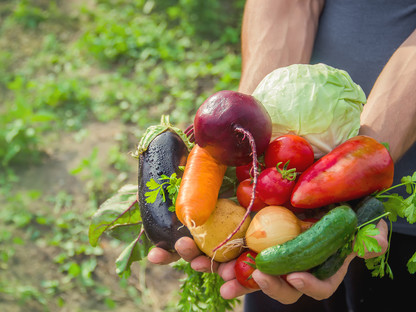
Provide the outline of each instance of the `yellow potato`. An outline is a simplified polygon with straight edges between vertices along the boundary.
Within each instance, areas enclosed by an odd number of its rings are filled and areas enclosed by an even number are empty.
[[[242,220],[246,210],[242,207],[231,200],[227,199],[219,199],[216,204],[216,208],[215,209],[209,218],[203,225],[189,229],[195,241],[200,250],[210,257],[219,262],[226,262],[236,258],[239,256],[242,250],[242,244],[240,243],[233,244],[232,240],[244,237],[251,220],[249,215],[239,230],[228,243],[213,253],[213,249],[226,239],[236,228]]]

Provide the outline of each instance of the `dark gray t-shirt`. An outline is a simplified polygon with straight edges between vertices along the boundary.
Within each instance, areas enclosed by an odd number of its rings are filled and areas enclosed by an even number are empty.
[[[416,0],[327,0],[321,15],[311,63],[324,63],[347,71],[355,82],[362,87],[367,96],[384,66],[395,51],[416,28]],[[413,174],[416,170],[416,145],[415,143],[400,161],[395,166],[395,184],[400,182],[401,177]],[[410,225],[400,220],[393,227],[394,231],[416,236],[416,224]],[[407,196],[403,187],[397,192]]]

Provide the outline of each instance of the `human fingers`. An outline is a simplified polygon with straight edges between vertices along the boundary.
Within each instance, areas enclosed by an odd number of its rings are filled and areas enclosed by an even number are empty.
[[[381,247],[381,251],[379,252],[369,252],[367,250],[363,258],[366,259],[373,258],[381,255],[385,253],[388,247],[388,227],[386,222],[382,219],[378,222],[378,223],[376,227],[379,229],[379,234],[378,234],[372,238],[376,239]]]
[[[191,267],[196,271],[203,272],[216,272],[219,264],[203,254],[199,249],[196,244],[191,238],[187,237],[183,237],[177,241],[175,245],[175,248],[180,256],[186,261],[191,263]]]
[[[287,275],[287,282],[300,292],[304,294],[317,300],[321,300],[329,298],[336,290],[339,286],[343,280],[347,272],[349,264],[355,256],[355,254],[350,254],[346,259],[341,267],[334,275],[329,278],[325,280],[320,280],[311,274],[306,272],[298,272],[292,273]]]
[[[229,262],[223,263],[220,264],[218,270],[218,274],[222,277],[224,281],[229,281],[236,278],[235,276],[235,272],[234,268],[236,260],[234,260]]]
[[[235,279],[230,279],[232,280],[227,281],[221,286],[220,291],[221,296],[225,299],[232,299],[258,290],[250,289],[249,289],[243,286]]]
[[[175,244],[175,248],[178,253],[185,261],[190,262],[195,258],[201,255],[202,253],[198,248],[192,238],[188,237],[181,237]]]
[[[278,276],[274,276],[263,273],[256,269],[252,274],[253,279],[255,280],[263,292],[270,297],[284,304],[290,304],[295,302],[302,296],[302,292],[293,287],[286,282]]]
[[[200,255],[192,260],[191,262],[191,266],[195,271],[207,273],[216,273],[218,269],[219,263],[204,255]]]
[[[172,253],[165,250],[161,248],[155,247],[150,250],[147,257],[150,262],[156,264],[165,265],[176,261],[180,259],[180,256],[176,253]]]

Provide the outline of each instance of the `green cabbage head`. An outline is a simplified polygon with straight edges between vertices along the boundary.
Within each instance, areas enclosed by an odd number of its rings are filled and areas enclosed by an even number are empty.
[[[286,134],[295,134],[303,137],[312,145],[316,159],[321,157],[346,140],[357,135],[360,127],[360,117],[363,107],[366,102],[366,97],[360,86],[354,83],[347,72],[324,64],[309,65],[305,64],[296,64],[276,69],[265,77],[256,88],[253,94],[265,107],[270,115],[273,123],[273,138]]]

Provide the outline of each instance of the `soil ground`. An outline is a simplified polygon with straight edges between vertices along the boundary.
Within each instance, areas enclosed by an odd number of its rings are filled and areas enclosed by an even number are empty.
[[[19,182],[12,191],[16,193],[23,193],[34,189],[40,191],[43,198],[56,195],[59,191],[64,191],[73,197],[73,204],[70,208],[81,215],[83,208],[89,204],[84,191],[86,181],[68,173],[84,159],[90,155],[93,147],[99,148],[99,162],[105,163],[102,157],[106,157],[109,149],[117,143],[116,138],[123,132],[128,131],[123,124],[114,121],[105,124],[96,122],[88,124],[85,129],[88,134],[83,140],[79,141],[73,133],[59,133],[59,140],[52,140],[42,161],[38,165],[29,167],[19,171]],[[115,272],[115,261],[122,250],[120,246],[113,247],[108,240],[103,240],[101,245],[103,249],[103,255],[99,256],[94,278],[96,283],[109,289],[111,293],[111,299],[117,303],[116,311],[124,312],[137,311],[166,311],[177,302],[180,281],[184,276],[169,266],[160,266],[145,262],[132,264],[132,274],[127,283],[136,290],[140,308],[120,285],[120,279]],[[16,247],[11,264],[4,270],[0,270],[0,280],[6,280],[13,284],[22,284],[39,286],[39,281],[48,280],[56,280],[61,278],[58,265],[53,261],[57,251],[55,247],[27,243]],[[58,297],[65,302],[65,306],[59,307],[58,300],[46,303],[46,310],[67,312],[78,311],[104,311],[109,310],[102,297],[91,293],[85,289],[65,289]],[[0,294],[0,311],[9,312],[45,311],[45,307],[34,300],[26,300],[23,305],[10,296]],[[131,174],[126,178],[126,182],[134,183],[136,176],[136,160],[126,154],[127,160],[131,166]],[[46,210],[43,200],[32,202],[30,210]],[[136,143],[132,135],[130,144],[133,149]],[[235,311],[242,311],[241,305],[236,307]],[[14,235],[21,236],[26,234],[18,232]]]

